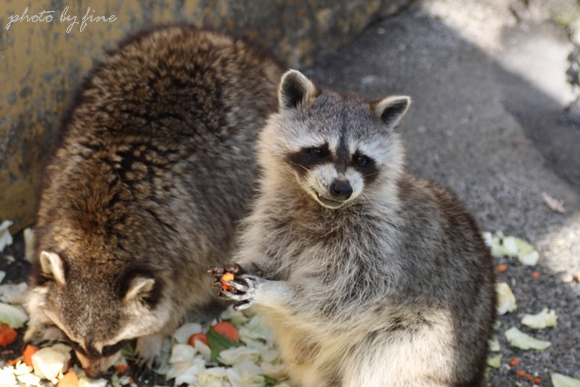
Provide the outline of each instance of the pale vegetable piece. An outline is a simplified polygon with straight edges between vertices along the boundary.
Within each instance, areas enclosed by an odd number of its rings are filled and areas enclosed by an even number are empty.
[[[506,253],[506,255],[511,256],[517,256],[519,252],[519,249],[517,243],[517,238],[512,236],[507,236],[502,239],[502,243]]]
[[[258,366],[250,360],[245,360],[231,368],[226,369],[226,374],[232,386],[233,387],[261,387],[265,385],[265,380],[262,368]]]
[[[229,387],[228,378],[227,379],[226,369],[223,367],[214,367],[205,370],[198,375],[199,385],[203,386],[214,387]]]
[[[259,359],[260,355],[260,351],[256,349],[249,348],[244,346],[234,347],[224,350],[220,352],[219,357],[222,363],[228,365],[233,365],[239,363],[244,360],[250,360],[255,362]]]
[[[88,378],[84,372],[81,372],[78,376],[79,381],[78,386],[79,387],[106,387],[108,382],[107,380],[102,378],[98,379],[94,379]]]
[[[194,347],[197,352],[203,357],[206,362],[210,362],[211,360],[211,350],[209,346],[198,340],[197,339],[194,343]]]
[[[187,344],[176,344],[172,347],[171,356],[169,362],[170,364],[174,363],[190,361],[194,359],[196,352],[195,348]]]
[[[262,340],[268,341],[272,340],[272,335],[266,327],[261,316],[255,315],[257,316],[252,317],[251,320],[239,328],[239,334],[242,341],[261,339]]]
[[[508,312],[514,312],[517,308],[516,300],[508,284],[503,282],[499,282],[501,283],[496,283],[497,303],[497,312],[500,316]]]
[[[566,376],[561,374],[556,373],[551,375],[551,380],[553,387],[580,387],[580,379],[578,379]]]
[[[492,357],[488,357],[487,360],[487,365],[494,368],[499,368],[501,365],[502,354],[498,354],[498,355]]]
[[[265,363],[265,362],[260,364],[263,371],[263,374],[272,378],[277,379],[283,379],[287,377],[288,375],[286,366],[282,363],[278,364]]]
[[[500,349],[500,344],[498,339],[496,335],[494,334],[491,339],[488,340],[489,350],[492,352],[499,352],[501,348]]]
[[[40,385],[41,378],[31,373],[27,373],[25,374],[17,375],[16,377],[20,383],[21,383],[27,386],[35,386]]]
[[[175,379],[175,385],[177,386],[183,383],[190,384],[196,384],[198,381],[198,375],[206,369],[205,365],[205,361],[200,357],[196,357],[190,361],[180,363],[176,363],[172,364],[166,376],[166,380]]]
[[[0,224],[0,252],[2,252],[6,246],[10,245],[14,242],[13,241],[12,237],[9,231],[9,227],[13,224],[13,222],[6,220]]]
[[[13,387],[17,385],[16,378],[13,372],[13,371],[12,367],[3,367],[5,368],[0,368],[0,387]]]
[[[512,346],[518,348],[526,350],[529,349],[543,350],[547,348],[551,345],[551,342],[537,339],[522,332],[516,327],[512,327],[505,332],[506,338]]]
[[[202,326],[198,323],[186,323],[173,333],[172,338],[179,344],[187,344],[189,337],[194,334],[202,332]]]
[[[26,300],[28,289],[28,284],[24,282],[17,284],[10,284],[0,285],[0,298],[5,302],[12,304],[23,304]]]
[[[21,361],[14,366],[13,372],[16,376],[29,374],[33,372],[33,368],[28,366],[27,364]]]
[[[486,244],[490,249],[492,256],[499,258],[507,256],[515,256],[522,264],[532,266],[536,264],[539,258],[539,254],[532,245],[522,239],[511,236],[505,236],[502,231],[497,231],[495,235],[489,232],[484,232],[483,237]]]
[[[234,311],[233,306],[229,306],[221,315],[221,319],[230,321],[233,324],[238,326],[246,323],[250,319],[241,311]]]
[[[32,357],[33,368],[35,375],[41,378],[50,380],[54,384],[56,384],[56,377],[65,370],[71,358],[70,352],[72,348],[63,344],[56,344],[52,346],[39,349]]]
[[[116,373],[111,376],[110,381],[112,387],[120,387],[131,384],[131,377],[127,375],[121,375]]]
[[[30,228],[26,228],[23,232],[24,239],[25,245],[25,259],[31,263],[32,259],[34,252],[35,235],[34,230]]]
[[[566,211],[563,205],[563,202],[554,198],[545,192],[542,192],[541,195],[545,203],[549,208],[555,212],[561,213],[565,213]]]
[[[2,271],[0,271],[0,283],[2,282],[6,275],[6,272]]]
[[[544,308],[540,313],[533,315],[527,314],[526,313],[522,319],[522,324],[534,329],[544,329],[548,327],[552,327],[556,326],[558,318],[554,310],[548,310],[548,308]]]
[[[7,324],[13,329],[17,329],[21,328],[28,319],[28,317],[24,310],[19,306],[15,306],[0,302],[0,323]]]

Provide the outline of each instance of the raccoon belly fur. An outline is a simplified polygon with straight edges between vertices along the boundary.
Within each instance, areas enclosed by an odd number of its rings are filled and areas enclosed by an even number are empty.
[[[223,295],[236,301],[236,309],[251,307],[263,317],[274,333],[294,386],[313,387],[347,386],[352,387],[434,387],[483,386],[488,344],[495,315],[494,273],[492,259],[474,219],[453,195],[434,184],[406,172],[404,165],[404,150],[395,128],[409,107],[410,97],[390,96],[373,101],[320,88],[296,70],[284,74],[279,90],[279,112],[271,116],[259,137],[260,192],[250,216],[245,220],[235,263],[216,270],[235,270],[238,274],[233,284],[235,291],[222,290]]]
[[[208,319],[225,306],[210,288],[207,267],[230,259],[237,222],[246,214],[255,184],[255,136],[269,114],[277,110],[276,89],[284,69],[260,49],[240,39],[186,25],[165,25],[138,32],[126,38],[97,65],[83,81],[62,121],[56,151],[48,166],[39,204],[31,289],[27,307],[32,319],[58,328],[74,348],[86,372],[95,375],[106,370],[125,342],[137,338],[137,353],[147,365],[158,355],[162,337],[170,333],[192,313],[199,319]]]

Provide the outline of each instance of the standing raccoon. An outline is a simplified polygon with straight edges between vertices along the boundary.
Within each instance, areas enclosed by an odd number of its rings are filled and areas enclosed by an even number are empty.
[[[407,96],[392,96],[372,102],[319,88],[298,71],[289,71],[282,79],[279,91],[279,112],[270,117],[258,140],[259,164],[262,169],[260,192],[252,214],[246,219],[235,263],[212,268],[212,274],[218,278],[226,271],[236,274],[235,280],[227,282],[234,290],[222,290],[221,295],[235,301],[238,310],[254,304],[257,313],[262,314],[275,335],[295,386],[314,387],[346,386],[435,387],[483,386],[489,336],[495,315],[494,277],[491,257],[474,220],[449,192],[407,173],[404,167],[404,152],[398,134],[393,131],[411,103]]]
[[[33,273],[27,307],[32,319],[51,326],[43,339],[62,334],[73,347],[88,375],[96,376],[109,368],[121,348],[128,340],[137,339],[136,350],[141,362],[150,365],[159,353],[163,337],[171,333],[193,312],[198,319],[209,318],[225,305],[210,289],[206,267],[231,260],[236,224],[247,212],[254,188],[255,170],[254,139],[269,115],[277,109],[276,92],[283,68],[260,50],[242,40],[186,25],[159,27],[137,33],[125,39],[85,79],[61,125],[61,142],[47,171],[39,205]]]

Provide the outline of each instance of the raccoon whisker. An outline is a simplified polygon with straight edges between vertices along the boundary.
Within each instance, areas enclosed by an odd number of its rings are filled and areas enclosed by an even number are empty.
[[[306,171],[307,171],[309,170],[305,167],[299,164],[291,163],[289,164],[292,166],[299,167],[305,170]]]

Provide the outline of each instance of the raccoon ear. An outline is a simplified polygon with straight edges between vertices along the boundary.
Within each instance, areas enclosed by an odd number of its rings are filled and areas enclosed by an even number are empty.
[[[290,109],[295,109],[300,105],[302,105],[306,102],[310,101],[316,94],[317,90],[314,84],[305,76],[300,72],[296,70],[289,70],[282,77],[279,89],[279,103],[280,107]]]
[[[411,98],[407,96],[389,96],[373,104],[374,113],[379,118],[382,123],[390,129],[396,127],[410,106]]]
[[[139,276],[132,279],[129,288],[126,293],[123,300],[126,304],[138,298],[143,298],[149,295],[149,294],[153,289],[156,281],[152,278],[148,278]]]
[[[41,270],[44,275],[48,276],[52,276],[59,285],[65,285],[65,273],[64,266],[63,262],[61,258],[58,254],[45,251],[42,251],[40,255],[40,260]]]

